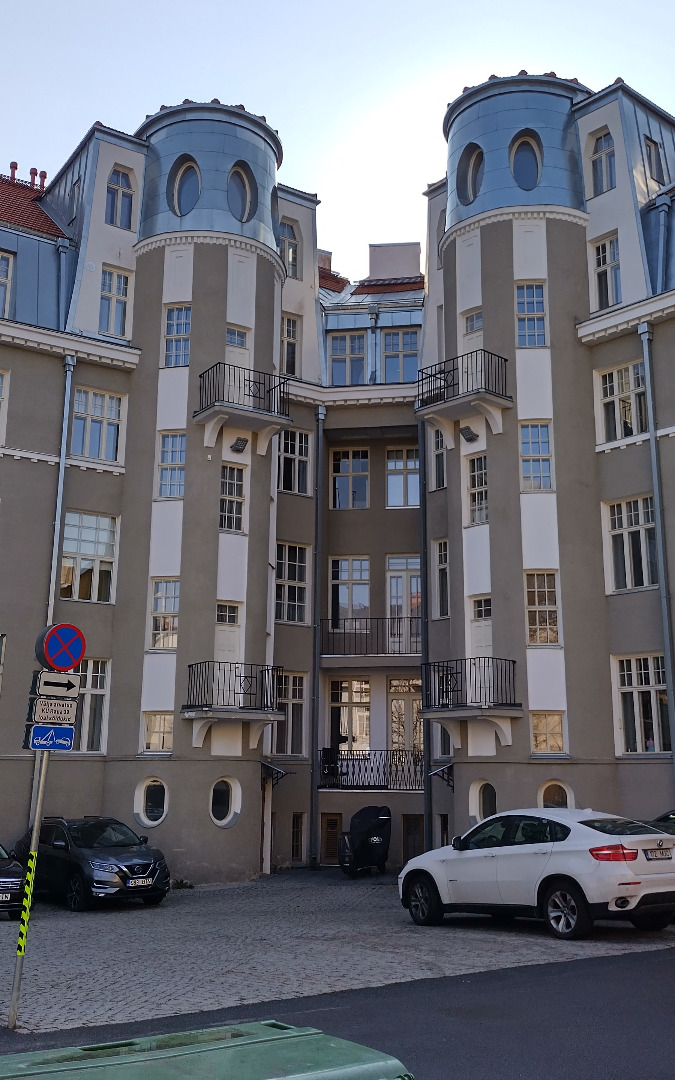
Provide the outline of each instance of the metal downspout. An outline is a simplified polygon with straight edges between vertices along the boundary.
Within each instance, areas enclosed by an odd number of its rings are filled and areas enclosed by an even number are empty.
[[[318,870],[320,863],[319,840],[318,785],[320,773],[319,748],[320,670],[321,648],[320,632],[323,547],[323,502],[324,446],[324,423],[326,415],[326,406],[317,406],[316,413],[315,499],[315,535],[313,573],[313,649],[312,700],[310,734],[310,838],[309,867]]]
[[[638,324],[637,330],[642,342],[645,377],[646,400],[654,506],[657,562],[664,648],[664,660],[671,748],[675,748],[675,673],[673,661],[673,634],[670,599],[665,527],[663,507],[659,444],[658,444],[651,348],[653,333],[652,325],[647,322]],[[675,751],[673,757],[673,767],[675,770]]]
[[[667,245],[667,235],[668,215],[672,201],[668,195],[661,195],[656,198],[655,204],[659,211],[658,263],[657,288],[657,293],[663,293],[666,289]]]
[[[63,332],[66,327],[66,256],[69,245],[67,239],[61,237],[57,242],[57,249],[59,257],[58,272],[58,329]]]
[[[423,709],[427,698],[427,666],[429,653],[428,632],[428,561],[427,557],[426,480],[426,430],[424,420],[420,419],[418,425],[419,478],[420,486],[420,550],[421,606],[420,612],[422,628],[421,640],[422,684],[422,695]],[[425,850],[431,850],[433,846],[433,837],[431,756],[431,719],[424,715],[423,722],[424,815],[424,838]]]

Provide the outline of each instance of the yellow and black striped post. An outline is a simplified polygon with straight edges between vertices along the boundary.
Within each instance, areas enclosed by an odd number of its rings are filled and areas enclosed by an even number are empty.
[[[26,941],[31,908],[34,883],[35,866],[37,857],[37,851],[30,851],[28,859],[28,863],[25,881],[22,912],[17,945],[17,956],[25,956]]]

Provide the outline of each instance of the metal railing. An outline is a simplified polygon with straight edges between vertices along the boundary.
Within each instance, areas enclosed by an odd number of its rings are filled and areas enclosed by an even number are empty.
[[[187,702],[183,709],[235,708],[268,711],[277,711],[277,689],[279,678],[283,673],[282,667],[207,661],[188,666]]]
[[[479,349],[441,362],[432,366],[421,369],[418,376],[418,391],[416,409],[450,401],[456,398],[481,392],[488,392],[500,397],[507,398],[506,385],[506,369],[507,359],[482,349]]]
[[[319,782],[319,788],[347,790],[364,789],[376,789],[388,791],[423,791],[423,750],[335,750],[325,747],[321,752],[321,764]]]
[[[423,665],[423,708],[451,709],[456,708],[516,705],[515,694],[515,661],[488,657],[477,657],[433,662]]]
[[[200,412],[216,404],[233,405],[278,416],[289,417],[289,405],[288,380],[284,377],[224,363],[217,363],[200,375]]]
[[[355,656],[421,654],[422,626],[420,616],[379,618],[361,617],[321,620],[321,650],[323,655]]]

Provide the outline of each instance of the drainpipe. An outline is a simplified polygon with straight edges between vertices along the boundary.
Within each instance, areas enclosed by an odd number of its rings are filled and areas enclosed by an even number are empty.
[[[370,326],[367,338],[368,345],[366,358],[367,369],[363,376],[367,385],[378,381],[377,372],[377,338],[378,308],[378,304],[370,304],[368,310],[370,322]],[[384,381],[384,376],[381,372],[380,377],[381,381]]]
[[[326,415],[326,406],[317,406],[316,413],[315,497],[315,536],[313,574],[313,657],[310,750],[311,771],[310,776],[310,840],[309,867],[318,871],[320,864],[319,839],[318,788],[320,772],[319,723],[321,676],[320,668],[321,650],[320,620],[321,616],[323,541],[323,499],[324,449],[324,423]]]
[[[57,249],[59,258],[58,271],[58,329],[62,331],[66,329],[66,256],[69,246],[67,238],[59,238],[57,242]]]
[[[428,560],[427,556],[426,479],[426,429],[424,420],[420,419],[418,425],[419,477],[420,489],[420,540],[421,618],[422,632],[421,637],[422,693],[423,709],[427,700],[427,665],[429,656],[428,617]],[[425,850],[431,850],[433,846],[433,836],[431,756],[431,720],[426,714],[423,718],[423,762],[424,784],[424,836]]]
[[[655,204],[659,212],[658,258],[657,293],[660,294],[666,290],[667,243],[667,230],[668,214],[671,204],[671,198],[666,194],[656,197]]]
[[[660,462],[660,454],[657,436],[657,428],[651,348],[653,333],[652,324],[643,321],[637,328],[642,344],[645,375],[645,384],[654,506],[657,562],[663,637],[668,716],[671,741],[671,747],[675,749],[675,673],[673,661],[673,633],[670,598]],[[675,752],[673,752],[673,766],[675,770]]]

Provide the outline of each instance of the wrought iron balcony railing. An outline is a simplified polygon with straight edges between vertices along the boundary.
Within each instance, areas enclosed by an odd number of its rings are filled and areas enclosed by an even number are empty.
[[[208,661],[188,666],[187,702],[183,710],[217,708],[268,711],[277,711],[277,689],[279,678],[283,671],[281,667],[257,665],[253,664]]]
[[[515,699],[515,661],[488,657],[477,657],[434,662],[423,665],[423,708],[428,709],[446,709],[518,705]]]
[[[458,398],[481,393],[489,393],[498,397],[508,398],[506,390],[506,369],[507,359],[482,349],[480,349],[441,362],[432,366],[421,369],[418,376],[418,394],[416,404],[417,409],[448,402]]]
[[[321,650],[323,655],[355,656],[421,654],[421,637],[422,631],[421,618],[417,616],[380,618],[360,617],[321,620]]]
[[[289,396],[286,378],[225,363],[217,363],[200,375],[200,412],[216,405],[230,405],[276,416],[289,417]]]
[[[321,751],[319,787],[339,790],[374,789],[389,791],[423,791],[423,752],[419,750],[335,750],[326,748]]]

